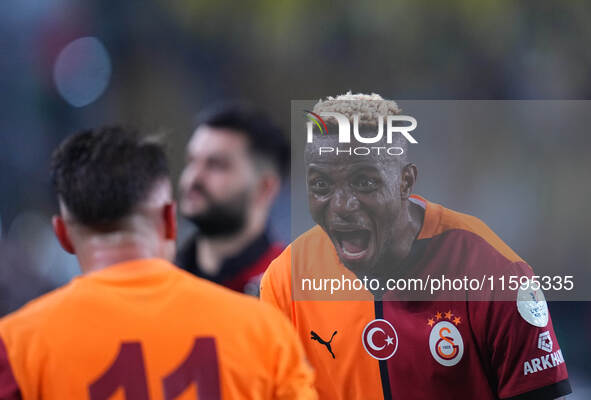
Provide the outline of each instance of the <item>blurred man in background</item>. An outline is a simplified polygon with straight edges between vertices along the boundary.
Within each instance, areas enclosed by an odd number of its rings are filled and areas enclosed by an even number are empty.
[[[187,146],[187,162],[180,179],[180,208],[183,215],[195,224],[198,230],[179,250],[176,261],[177,265],[194,274],[240,292],[257,295],[260,279],[270,262],[279,255],[283,247],[271,239],[268,223],[270,210],[281,186],[281,179],[286,173],[289,163],[289,145],[280,130],[265,113],[243,104],[228,103],[208,109],[199,115],[197,127]]]
[[[314,399],[313,374],[305,362],[301,345],[287,320],[275,310],[254,299],[237,294],[180,270],[167,260],[173,258],[176,235],[176,215],[166,157],[162,147],[128,129],[113,127],[79,133],[67,139],[54,154],[52,171],[61,213],[53,218],[54,230],[63,248],[77,256],[83,275],[60,289],[43,296],[0,321],[0,399],[79,399],[104,400],[119,392],[129,399],[175,399],[183,393],[202,399]]]

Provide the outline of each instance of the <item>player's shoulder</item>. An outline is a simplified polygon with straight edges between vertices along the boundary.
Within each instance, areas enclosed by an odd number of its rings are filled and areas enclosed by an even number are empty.
[[[290,255],[294,260],[306,262],[323,260],[330,261],[335,261],[336,252],[329,237],[323,229],[318,225],[316,225],[302,234],[291,243]]]
[[[511,262],[523,262],[522,258],[505,243],[487,224],[477,217],[450,209],[436,203],[430,202],[426,202],[425,218],[423,231],[421,233],[420,238],[436,239],[446,237],[444,238],[455,240],[460,239],[464,242],[469,243],[475,248],[485,248],[490,247]]]
[[[16,335],[24,335],[37,333],[42,331],[45,325],[51,322],[56,312],[58,312],[62,304],[68,303],[68,300],[73,294],[75,282],[70,282],[64,286],[33,299],[17,310],[4,316],[0,321],[0,331],[4,334],[13,333]]]
[[[281,344],[282,340],[278,340],[274,338],[285,338],[286,332],[290,330],[291,326],[286,316],[278,309],[272,305],[255,297],[230,290],[207,281],[203,281],[200,287],[207,290],[208,300],[202,301],[200,305],[202,309],[208,308],[212,310],[211,319],[212,323],[227,327],[227,331],[239,331],[244,338],[248,338],[254,346],[265,346],[271,348],[278,346],[289,346],[293,343],[287,343]]]

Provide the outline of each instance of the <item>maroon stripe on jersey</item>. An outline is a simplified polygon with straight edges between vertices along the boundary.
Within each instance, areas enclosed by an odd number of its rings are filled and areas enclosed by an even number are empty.
[[[13,374],[8,357],[8,355],[3,341],[0,337],[0,399],[5,400],[21,400],[20,390],[16,381]]]

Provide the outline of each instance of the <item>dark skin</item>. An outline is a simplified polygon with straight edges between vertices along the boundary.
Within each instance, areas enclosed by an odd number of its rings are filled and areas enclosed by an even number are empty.
[[[421,228],[423,220],[423,209],[408,200],[417,177],[417,168],[414,164],[406,162],[404,157],[387,155],[383,153],[360,156],[345,154],[324,153],[319,155],[320,146],[331,147],[368,146],[363,144],[339,144],[337,135],[326,135],[315,138],[314,142],[306,146],[307,181],[309,208],[314,221],[329,235],[343,264],[361,279],[365,276],[382,280],[395,276],[400,272],[398,268],[410,252],[411,247]]]

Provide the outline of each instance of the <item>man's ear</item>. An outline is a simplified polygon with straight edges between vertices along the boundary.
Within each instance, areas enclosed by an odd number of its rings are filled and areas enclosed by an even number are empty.
[[[171,202],[173,203],[168,203],[164,205],[163,213],[165,228],[165,238],[171,240],[176,240],[177,236],[177,230],[176,207],[176,202]]]
[[[279,192],[281,188],[281,180],[276,174],[272,173],[264,173],[259,182],[259,198],[269,204],[272,204]]]
[[[75,250],[71,242],[64,219],[58,215],[54,215],[52,218],[52,223],[54,232],[60,244],[65,251],[71,254],[75,254]]]
[[[418,175],[418,171],[416,166],[411,163],[402,168],[401,181],[401,188],[400,186],[401,194],[401,198],[408,199],[411,194]]]

